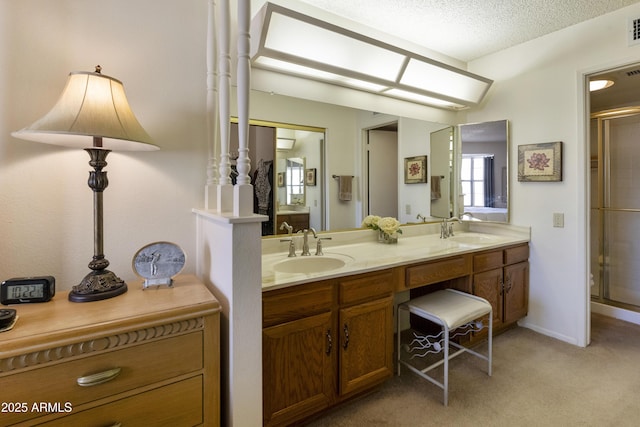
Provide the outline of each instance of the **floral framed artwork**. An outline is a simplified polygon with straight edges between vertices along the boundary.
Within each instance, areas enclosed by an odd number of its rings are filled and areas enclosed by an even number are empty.
[[[518,181],[527,182],[533,182],[537,181],[544,182],[555,182],[562,181],[562,142],[545,143],[522,145],[518,146]]]
[[[404,180],[405,184],[426,183],[427,181],[427,156],[417,156],[405,158],[404,171]]]
[[[305,170],[305,185],[310,186],[316,186],[316,168],[310,168]]]

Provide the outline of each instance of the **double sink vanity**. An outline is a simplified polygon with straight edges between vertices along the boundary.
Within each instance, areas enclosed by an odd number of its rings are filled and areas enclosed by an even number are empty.
[[[454,234],[441,239],[440,224],[424,224],[405,226],[396,244],[385,244],[377,242],[377,233],[369,229],[317,234],[322,239],[322,255],[315,255],[316,239],[308,235],[311,256],[300,256],[303,235],[292,235],[297,248],[295,257],[288,257],[290,242],[280,237],[263,239],[262,275],[263,301],[263,425],[288,425],[309,417],[376,386],[394,374],[394,305],[435,290],[450,287],[481,296],[493,304],[494,332],[504,330],[526,315],[528,310],[529,252],[530,229],[524,227],[486,222],[467,221],[454,224]]]

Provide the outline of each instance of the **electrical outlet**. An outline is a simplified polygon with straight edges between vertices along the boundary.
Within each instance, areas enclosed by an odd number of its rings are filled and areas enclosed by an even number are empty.
[[[564,226],[564,214],[562,213],[553,213],[553,227],[563,228]]]

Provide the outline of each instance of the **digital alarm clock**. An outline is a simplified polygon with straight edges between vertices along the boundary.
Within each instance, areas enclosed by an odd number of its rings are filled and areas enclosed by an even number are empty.
[[[5,305],[25,303],[35,303],[51,301],[55,294],[55,278],[51,276],[14,278],[3,281],[0,285],[0,303]]]

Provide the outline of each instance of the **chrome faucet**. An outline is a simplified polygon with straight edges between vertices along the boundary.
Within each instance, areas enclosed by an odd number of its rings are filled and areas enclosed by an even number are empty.
[[[441,227],[441,234],[440,238],[445,239],[449,237],[454,236],[453,222],[456,221],[460,223],[462,223],[462,221],[457,217],[452,217],[448,219],[446,219],[446,218],[442,220]]]
[[[416,218],[417,220],[421,220],[423,223],[426,222],[426,218],[422,215],[420,213],[418,214],[417,214]]]
[[[280,230],[282,230],[286,229],[289,236],[291,236],[293,231],[293,227],[289,225],[286,221],[283,221],[280,226]]]
[[[320,256],[324,255],[322,247],[322,240],[332,240],[332,238],[330,237],[318,237],[317,240],[316,248],[316,252],[315,254],[316,256]]]
[[[463,212],[461,215],[461,217],[468,216],[473,219],[478,220],[478,218],[477,218],[470,212]]]
[[[281,239],[280,242],[289,242],[289,250],[288,257],[296,257],[295,248],[295,243],[292,235],[293,227],[288,224],[287,222],[283,222],[280,227],[280,230],[286,229],[288,233],[287,233],[289,237],[285,239]]]
[[[312,231],[313,237],[317,239],[317,234],[314,228],[310,227],[310,229],[304,229],[303,232],[303,243],[302,256],[309,256],[311,255],[309,250],[308,239],[308,233]]]

